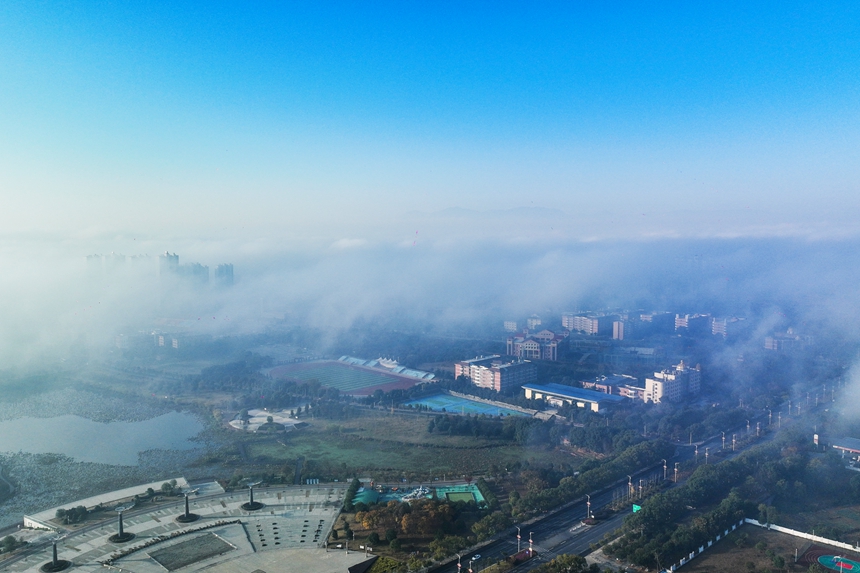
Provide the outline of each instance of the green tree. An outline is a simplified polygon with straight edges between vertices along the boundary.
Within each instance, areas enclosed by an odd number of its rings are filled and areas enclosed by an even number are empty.
[[[584,558],[578,555],[570,554],[563,554],[534,570],[535,573],[601,573],[599,568],[595,563],[589,566]]]
[[[376,545],[380,542],[380,538],[378,533],[377,532],[373,532],[367,537],[367,542],[372,545]]]
[[[17,547],[18,543],[16,539],[10,535],[5,537],[4,537],[0,543],[0,550],[5,553],[11,552]]]

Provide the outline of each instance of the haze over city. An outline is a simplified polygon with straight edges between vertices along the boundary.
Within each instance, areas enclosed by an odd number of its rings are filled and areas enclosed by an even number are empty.
[[[533,307],[575,305],[598,286],[609,295],[603,304],[628,303],[652,292],[624,293],[632,278],[667,265],[684,277],[699,251],[716,249],[721,267],[737,253],[742,265],[726,267],[732,281],[756,280],[766,290],[792,279],[755,268],[772,265],[803,274],[802,286],[822,276],[808,252],[839,253],[840,277],[852,272],[858,219],[857,7],[849,3],[724,6],[591,4],[522,6],[328,3],[300,6],[266,4],[205,6],[40,4],[12,2],[3,8],[0,162],[2,248],[5,340],[44,324],[51,332],[74,309],[105,302],[69,292],[84,256],[93,253],[136,255],[178,251],[186,261],[234,262],[243,286],[281,312],[316,297],[337,316],[376,312],[400,303],[421,313],[449,306],[457,313],[521,307],[525,291],[536,297]],[[484,273],[504,268],[505,280],[476,284],[456,271],[465,265]],[[243,301],[214,302],[214,310],[236,311]],[[343,288],[345,279],[367,281],[363,289]]]
[[[165,491],[169,499],[213,476],[222,492],[252,484],[337,484],[338,508],[324,527],[349,534],[353,478],[437,480],[447,475],[480,476],[504,503],[479,505],[447,533],[465,540],[455,549],[411,548],[438,565],[485,534],[478,524],[502,511],[506,529],[549,508],[599,491],[574,479],[599,460],[608,465],[639,446],[644,463],[617,474],[656,471],[648,465],[675,459],[690,480],[714,436],[744,432],[743,448],[806,448],[780,434],[783,414],[802,432],[857,456],[841,439],[860,438],[860,420],[851,407],[860,392],[860,10],[853,2],[712,3],[348,3],[87,3],[8,1],[0,9],[0,426],[20,428],[0,439],[0,506],[17,515],[156,479],[182,477]],[[398,438],[398,451],[418,443],[476,450],[433,467],[371,459],[360,448],[329,451],[317,444],[376,438],[376,431]],[[530,383],[585,390],[616,374],[630,402],[613,411],[600,402],[541,397]],[[140,444],[116,437],[111,458],[75,456],[43,437],[65,431],[66,441],[85,444],[96,423],[115,423],[114,436],[140,435]],[[527,373],[527,382],[489,388],[462,374],[480,353]],[[766,523],[799,496],[756,475],[762,486],[744,492],[745,512],[763,502]],[[77,483],[37,492],[54,454],[73,459]],[[825,458],[841,491],[860,491],[833,459],[815,450],[807,471],[780,477],[803,486]],[[487,412],[431,408],[436,392],[497,407]],[[678,397],[662,400],[654,388],[670,371],[687,385]],[[533,417],[517,426],[502,414],[507,406]],[[170,445],[150,428],[173,428],[181,428]],[[63,431],[64,416],[81,417],[88,423]],[[603,427],[610,445],[582,437]],[[514,448],[490,460],[481,448]],[[341,367],[358,378],[345,382],[333,374]],[[571,326],[575,320],[594,320],[594,330]],[[676,550],[653,550],[677,562]],[[504,556],[501,545],[484,556]]]

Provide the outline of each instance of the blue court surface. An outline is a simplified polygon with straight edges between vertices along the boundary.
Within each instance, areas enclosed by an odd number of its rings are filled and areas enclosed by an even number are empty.
[[[403,405],[420,405],[425,406],[435,411],[443,411],[461,414],[483,414],[493,416],[527,416],[527,414],[514,410],[502,407],[462,398],[445,394],[436,395],[409,402]]]

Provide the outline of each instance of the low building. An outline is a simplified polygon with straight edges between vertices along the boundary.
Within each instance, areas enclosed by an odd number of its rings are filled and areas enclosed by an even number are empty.
[[[777,333],[765,338],[764,348],[771,351],[789,353],[804,349],[811,341],[811,337],[799,335],[793,328],[789,328],[785,333]]]
[[[527,399],[541,399],[554,406],[562,406],[566,404],[582,408],[587,408],[594,412],[602,411],[611,406],[623,403],[627,400],[620,396],[553,383],[543,385],[537,384],[527,384],[522,386]]]
[[[544,330],[531,334],[525,329],[522,333],[518,333],[512,336],[507,339],[507,354],[516,357],[521,360],[545,360],[556,361],[558,358],[558,346],[565,340],[565,336],[561,334],[557,334],[549,330]]]
[[[632,376],[624,375],[614,375],[600,376],[594,379],[581,381],[582,387],[586,389],[590,389],[612,395],[616,395],[635,400],[644,400],[645,388],[640,386],[638,379]]]
[[[675,329],[675,314],[668,312],[653,312],[640,314],[639,319],[640,325],[642,330],[642,334],[651,335],[672,334]]]
[[[699,336],[709,334],[712,328],[712,317],[708,314],[686,314],[684,315],[676,314],[675,319],[675,330],[684,332],[691,336]]]
[[[645,385],[644,401],[656,403],[667,402],[677,402],[686,397],[698,395],[701,387],[701,368],[698,364],[695,368],[688,367],[682,360],[678,365],[655,373],[653,377],[646,378]]]
[[[712,326],[711,331],[714,336],[723,336],[723,338],[727,338],[731,336],[735,336],[737,332],[744,323],[744,318],[734,317],[729,317],[725,318],[714,318],[712,321]]]
[[[839,439],[833,441],[832,447],[841,453],[843,457],[849,456],[849,457],[854,458],[860,456],[860,439],[848,437]]]
[[[486,357],[478,357],[474,359],[459,362],[455,364],[455,378],[464,377],[469,378],[476,387],[492,389],[498,392],[506,391],[535,381],[537,377],[536,367],[532,362],[525,360],[506,361],[497,355]]]

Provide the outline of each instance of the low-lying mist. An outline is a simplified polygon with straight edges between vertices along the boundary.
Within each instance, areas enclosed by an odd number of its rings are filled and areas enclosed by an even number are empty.
[[[860,240],[818,241],[774,239],[683,240],[511,243],[502,241],[387,244],[344,239],[325,246],[297,249],[235,245],[219,250],[218,244],[201,241],[173,245],[143,244],[151,256],[147,259],[106,259],[99,268],[87,263],[86,256],[98,251],[88,245],[45,249],[40,241],[7,242],[1,254],[5,271],[0,278],[0,355],[4,369],[27,369],[65,358],[73,345],[85,345],[92,355],[112,347],[116,335],[163,328],[165,324],[188,331],[219,336],[262,332],[276,325],[310,326],[333,338],[359,320],[392,324],[424,331],[457,332],[537,313],[551,318],[565,311],[596,309],[649,309],[743,317],[752,322],[757,340],[775,330],[791,327],[853,342],[858,340]],[[210,276],[221,262],[234,264],[233,286],[159,274],[157,247],[178,253],[180,264],[199,262],[210,266]],[[124,252],[127,257],[145,252]]]

